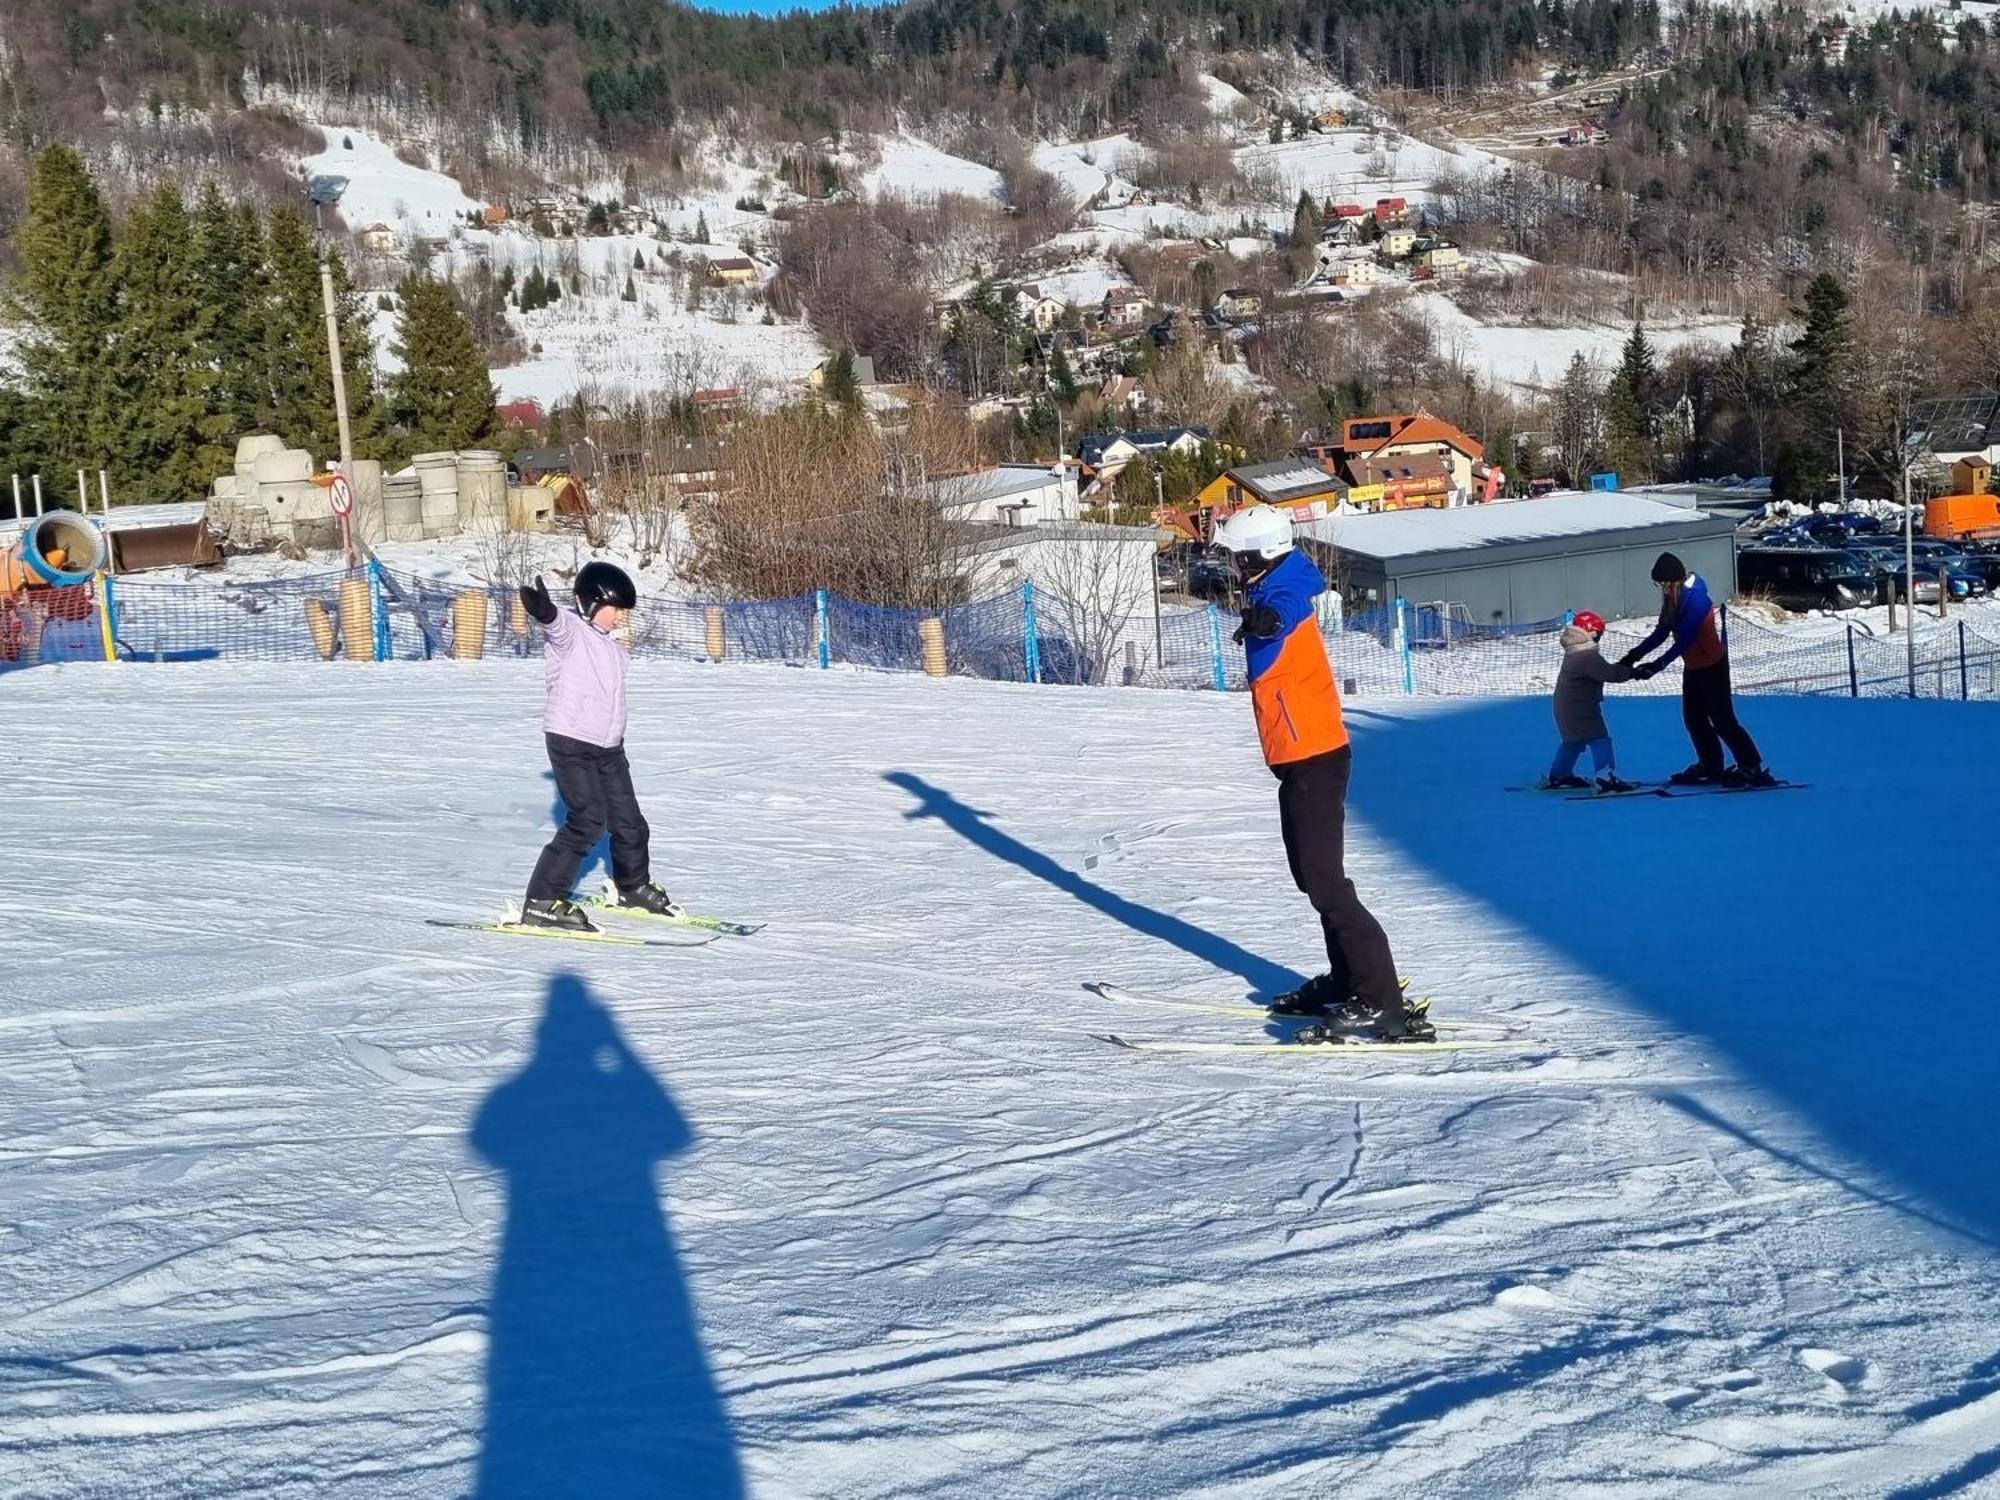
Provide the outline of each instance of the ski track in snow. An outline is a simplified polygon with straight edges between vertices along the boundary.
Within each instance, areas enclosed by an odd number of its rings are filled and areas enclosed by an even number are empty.
[[[1250,1040],[1257,1024],[1120,1003],[1081,990],[1094,977],[1229,1004],[1246,982],[1113,913],[1150,910],[1301,971],[1314,964],[1315,924],[1286,878],[1272,794],[1240,696],[1064,689],[759,667],[634,666],[630,748],[663,882],[698,909],[770,922],[763,934],[683,952],[567,947],[425,929],[425,915],[477,915],[517,893],[551,824],[536,663],[54,668],[0,678],[17,767],[62,768],[0,803],[10,861],[0,879],[0,1495],[453,1497],[472,1489],[504,1318],[494,1299],[510,1182],[468,1144],[474,1117],[534,1056],[552,974],[576,972],[693,1133],[653,1176],[738,1464],[756,1495],[1718,1495],[1935,1496],[1978,1493],[2000,1473],[2000,1273],[1987,1244],[1939,1228],[1844,1164],[1724,1057],[1404,854],[1367,820],[1365,793],[1400,725],[1458,711],[1453,703],[1372,703],[1359,715],[1351,868],[1435,1008],[1508,1016],[1548,1045],[1525,1054],[1379,1060],[1123,1056],[1092,1032]],[[1511,773],[1473,755],[1437,819],[1490,816]],[[1592,888],[1615,893],[1640,880],[1609,836],[1591,847]],[[1624,814],[1710,816],[1668,808],[1536,809],[1554,831]],[[1525,848],[1527,880],[1563,880],[1565,851]],[[1781,705],[1754,699],[1759,735],[1783,728]]]

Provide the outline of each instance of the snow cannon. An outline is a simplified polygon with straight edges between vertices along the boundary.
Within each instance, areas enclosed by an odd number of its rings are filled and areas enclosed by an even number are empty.
[[[30,521],[17,541],[0,554],[0,598],[40,588],[63,588],[87,583],[106,562],[105,542],[96,525],[86,517],[70,510],[51,511]]]

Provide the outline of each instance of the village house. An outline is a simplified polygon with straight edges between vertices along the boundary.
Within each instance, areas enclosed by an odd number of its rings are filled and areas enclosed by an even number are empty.
[[[1143,408],[1147,399],[1143,383],[1136,377],[1120,374],[1115,374],[1108,377],[1102,385],[1100,394],[1106,409],[1134,411]]]
[[[1210,482],[1197,496],[1193,507],[1203,515],[1203,534],[1212,534],[1213,524],[1251,504],[1264,503],[1283,510],[1297,523],[1323,518],[1344,499],[1348,486],[1319,467],[1295,457],[1268,463],[1231,468]]]
[[[497,404],[496,413],[503,427],[508,429],[538,432],[546,425],[546,413],[541,403],[533,398],[519,398]]]
[[[1417,265],[1434,275],[1452,274],[1465,269],[1465,258],[1459,246],[1448,240],[1431,240],[1422,242],[1416,247],[1414,257]]]
[[[1330,285],[1346,288],[1365,287],[1377,284],[1379,277],[1379,266],[1371,256],[1364,254],[1328,257],[1321,261],[1321,277]]]
[[[712,258],[708,262],[709,275],[718,283],[729,286],[754,284],[758,278],[757,266],[749,258],[739,257]]]
[[[1305,440],[1294,451],[1330,473],[1345,478],[1351,486],[1367,486],[1397,478],[1413,479],[1419,475],[1395,475],[1386,467],[1389,461],[1428,455],[1441,459],[1449,480],[1449,489],[1468,496],[1489,476],[1482,444],[1459,429],[1419,408],[1415,413],[1371,416],[1347,420],[1335,440]]]
[[[1314,123],[1322,129],[1327,130],[1342,128],[1347,124],[1347,116],[1341,108],[1329,107],[1319,111],[1314,118]]]
[[[1262,294],[1252,289],[1244,288],[1229,288],[1220,293],[1213,309],[1217,316],[1225,321],[1236,322],[1255,318],[1262,312],[1264,300]]]
[[[1129,463],[1142,456],[1158,461],[1170,452],[1193,458],[1210,438],[1207,427],[1175,427],[1089,434],[1077,443],[1077,457],[1099,486],[1111,483]]]
[[[1320,243],[1324,246],[1355,246],[1363,243],[1361,226],[1365,220],[1358,217],[1329,220],[1325,225],[1320,236]]]
[[[1417,237],[1414,231],[1407,228],[1392,228],[1384,230],[1375,243],[1374,252],[1380,261],[1387,263],[1403,261],[1413,254],[1417,243]]]
[[[1406,199],[1400,195],[1376,200],[1373,215],[1378,227],[1386,228],[1404,225],[1409,222],[1410,210]]]
[[[1061,298],[1050,294],[1044,294],[1038,286],[1032,284],[1019,287],[1014,294],[1017,314],[1023,323],[1039,332],[1046,333],[1060,325],[1068,312],[1068,303]]]
[[[1127,285],[1114,285],[1105,291],[1100,310],[1100,318],[1105,327],[1128,328],[1143,324],[1150,310],[1146,297],[1138,288]]]
[[[875,368],[872,356],[856,354],[852,356],[852,368],[856,386],[867,387],[877,384]],[[815,391],[823,390],[835,356],[828,356],[813,367],[807,378],[809,388]]]
[[[357,237],[362,249],[371,253],[382,254],[393,254],[397,248],[397,238],[394,231],[386,224],[377,222],[364,228]]]

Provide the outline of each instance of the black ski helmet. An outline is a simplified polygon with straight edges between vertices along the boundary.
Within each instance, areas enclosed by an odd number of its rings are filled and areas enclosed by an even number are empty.
[[[636,608],[636,589],[630,576],[622,569],[608,562],[592,561],[579,570],[574,581],[574,591],[580,611],[586,620],[592,618],[597,610],[606,606],[628,610]]]

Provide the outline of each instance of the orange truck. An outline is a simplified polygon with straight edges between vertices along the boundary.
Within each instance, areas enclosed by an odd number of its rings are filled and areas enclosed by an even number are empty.
[[[1932,498],[1925,503],[1924,531],[1927,536],[1948,540],[1959,540],[1977,537],[2000,537],[2000,494],[1983,493],[1950,495]]]

